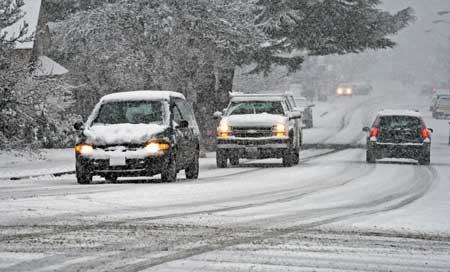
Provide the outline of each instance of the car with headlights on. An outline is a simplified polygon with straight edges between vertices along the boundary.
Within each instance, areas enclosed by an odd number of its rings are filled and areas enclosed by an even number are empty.
[[[335,91],[336,96],[342,97],[347,96],[352,96],[354,91],[354,87],[352,83],[341,83],[336,89],[336,93]]]
[[[241,158],[253,159],[276,158],[281,158],[284,166],[288,167],[299,163],[299,155],[302,139],[301,113],[294,109],[288,100],[290,95],[278,94],[243,94],[232,94],[228,107],[222,112],[215,112],[214,117],[221,120],[217,129],[217,142],[216,159],[217,167],[222,168],[227,167],[228,161],[233,165],[238,165]]]
[[[199,171],[199,130],[192,108],[183,95],[179,93],[168,91],[135,91],[110,94],[102,97],[85,124],[78,122],[74,126],[78,133],[77,142],[75,147],[76,163],[76,176],[79,184],[88,184],[92,182],[93,176],[99,176],[114,182],[118,177],[133,176],[152,176],[160,173],[163,182],[175,182],[178,171],[184,170],[187,179],[197,179]]]
[[[417,160],[419,164],[426,165],[430,164],[430,156],[431,134],[433,130],[427,127],[421,115],[418,111],[408,110],[383,110],[378,113],[371,127],[364,127],[363,131],[368,132],[367,143],[366,159],[368,163],[375,163],[377,159],[390,158],[400,158],[413,159]]]

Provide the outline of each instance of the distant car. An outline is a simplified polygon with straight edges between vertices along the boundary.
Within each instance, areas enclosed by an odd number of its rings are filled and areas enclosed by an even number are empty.
[[[372,85],[366,82],[354,82],[350,83],[341,83],[336,90],[336,95],[339,96],[344,96],[363,95],[368,95],[372,93],[373,89]]]
[[[450,95],[441,95],[443,96],[438,96],[438,97],[434,105],[433,106],[433,110],[432,114],[433,118],[438,119],[449,118],[450,116]]]
[[[197,179],[199,171],[199,130],[192,109],[182,94],[166,91],[137,91],[131,92],[116,93],[104,96],[95,107],[86,124],[78,123],[74,125],[79,134],[75,149],[76,155],[76,176],[79,184],[90,184],[94,175],[101,176],[108,180],[113,181],[122,176],[149,176],[160,174],[163,182],[172,182],[176,180],[177,173],[184,168],[187,179]]]
[[[336,89],[336,96],[352,96],[353,94],[354,87],[352,83],[341,83]]]
[[[229,159],[231,165],[238,165],[241,158],[261,159],[268,158],[282,158],[284,167],[288,167],[299,163],[299,154],[302,141],[301,112],[296,112],[289,101],[291,99],[290,95],[276,94],[232,94],[230,102],[224,113],[220,112],[215,112],[214,117],[221,119],[217,130],[217,139],[216,162],[218,168],[226,168]]]
[[[301,111],[303,115],[302,118],[303,123],[306,129],[307,128],[312,128],[313,126],[313,108],[315,105],[311,103],[304,97],[294,97],[295,102],[296,104],[296,108]]]
[[[375,163],[377,159],[388,158],[399,158],[416,159],[420,164],[425,165],[430,164],[430,155],[431,135],[432,129],[427,128],[420,113],[416,111],[406,110],[384,110],[379,112],[371,128],[365,127],[363,131],[368,132],[367,143],[367,150],[366,159],[368,163]]]

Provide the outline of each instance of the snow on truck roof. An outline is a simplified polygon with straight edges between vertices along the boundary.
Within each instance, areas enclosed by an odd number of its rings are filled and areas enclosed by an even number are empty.
[[[185,96],[180,93],[171,91],[149,90],[144,90],[140,91],[123,92],[115,93],[104,96],[101,100],[102,102],[113,101],[123,101],[152,100],[170,100],[170,98],[179,98],[185,100]]]
[[[235,93],[230,93],[231,99],[233,101],[281,101],[285,100],[287,95],[291,95],[290,94],[276,93],[256,94]]]
[[[408,110],[390,109],[386,109],[388,110],[383,110],[378,112],[378,115],[381,116],[409,116],[418,117],[422,117],[421,113],[419,111],[413,110]]]

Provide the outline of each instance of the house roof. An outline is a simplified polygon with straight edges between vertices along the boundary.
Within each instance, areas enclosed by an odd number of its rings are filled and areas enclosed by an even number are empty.
[[[56,76],[64,75],[64,74],[68,73],[68,70],[50,58],[46,56],[39,56],[36,62],[36,67],[34,71],[33,72],[33,76],[39,77]]]
[[[33,35],[37,30],[42,0],[24,0],[24,6],[21,7],[21,9],[24,13],[24,17],[20,20],[14,24],[0,31],[3,33],[8,32],[7,37],[12,38],[17,36],[25,22],[28,24],[28,31],[27,36]],[[34,45],[34,36],[31,41],[23,42],[24,43],[16,42],[16,49],[32,49]]]

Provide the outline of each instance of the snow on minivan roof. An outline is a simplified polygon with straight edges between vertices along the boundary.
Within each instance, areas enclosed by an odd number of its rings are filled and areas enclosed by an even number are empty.
[[[422,117],[421,113],[417,111],[413,110],[409,110],[391,109],[388,109],[380,111],[378,113],[379,116],[409,116],[418,117]]]
[[[185,96],[180,93],[171,91],[149,90],[139,90],[141,91],[122,92],[106,95],[102,97],[101,102],[120,101],[127,101],[150,100],[170,100],[171,97],[175,98],[179,98],[185,100]]]

